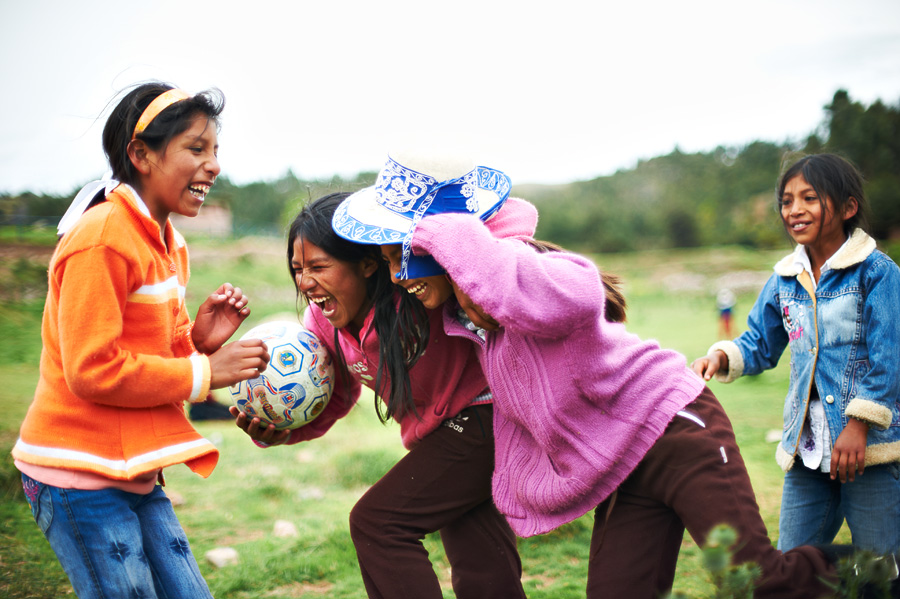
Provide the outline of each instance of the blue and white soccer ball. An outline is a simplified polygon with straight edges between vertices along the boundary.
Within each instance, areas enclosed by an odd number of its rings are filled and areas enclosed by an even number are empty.
[[[264,425],[273,424],[277,430],[298,428],[314,420],[322,411],[330,399],[334,385],[334,371],[331,358],[326,349],[312,333],[296,322],[275,321],[258,325],[243,335],[241,339],[261,339],[266,343],[270,356],[270,363],[260,377],[243,381],[230,387],[232,403],[251,418],[258,417]]]

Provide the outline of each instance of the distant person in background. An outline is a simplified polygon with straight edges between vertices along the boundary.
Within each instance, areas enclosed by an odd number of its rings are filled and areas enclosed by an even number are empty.
[[[381,419],[396,419],[407,454],[361,497],[350,512],[350,529],[367,595],[374,599],[439,599],[444,595],[422,540],[428,533],[439,532],[451,570],[451,582],[457,599],[524,599],[516,537],[491,500],[494,446],[491,395],[472,346],[469,341],[444,335],[440,310],[419,302],[393,285],[378,246],[354,243],[336,235],[331,224],[335,210],[349,194],[336,192],[304,205],[290,227],[287,243],[288,266],[299,298],[308,303],[302,320],[305,327],[317,336],[336,363],[336,384],[330,402],[315,420],[292,431],[277,431],[233,407],[236,425],[261,445],[292,444],[321,437],[356,405],[363,385],[375,391],[376,408]],[[411,307],[399,322],[398,305]],[[421,289],[426,303],[436,289]],[[442,277],[436,283],[449,289],[449,283]]]
[[[212,91],[193,95],[160,82],[135,86],[114,108],[103,130],[103,145],[116,181],[102,182],[78,195],[60,224],[61,236],[50,263],[48,294],[43,318],[40,380],[12,453],[33,515],[57,556],[79,598],[126,597],[212,597],[163,487],[163,469],[182,462],[202,477],[210,476],[218,460],[218,449],[195,430],[186,417],[183,403],[205,401],[208,391],[258,376],[268,363],[267,347],[258,339],[225,344],[250,312],[241,290],[225,283],[204,301],[192,323],[183,300],[190,273],[185,239],[172,227],[169,215],[196,216],[220,171],[217,155],[218,120],[224,100]]]
[[[876,242],[865,231],[866,202],[861,174],[846,160],[834,154],[817,154],[802,158],[784,171],[776,191],[783,225],[797,246],[793,252],[779,262],[748,316],[748,330],[733,341],[719,341],[710,348],[707,356],[694,361],[693,369],[707,380],[714,376],[724,383],[773,368],[790,345],[791,375],[784,408],[784,432],[775,457],[785,473],[778,546],[784,551],[803,544],[832,542],[846,518],[855,546],[879,553],[900,551],[900,291],[900,268],[886,255],[876,249]]]
[[[733,309],[736,304],[736,297],[732,290],[728,288],[723,288],[718,291],[716,298],[716,303],[719,314],[719,339],[730,339],[733,337],[732,326]]]
[[[833,579],[835,554],[807,546],[783,555],[771,545],[727,415],[701,378],[692,373],[682,355],[630,334],[620,322],[625,313],[590,259],[534,241],[537,212],[528,202],[511,198],[484,223],[478,216],[486,200],[475,190],[486,175],[467,172],[464,159],[437,169],[433,157],[413,155],[390,157],[374,190],[363,190],[345,200],[335,217],[335,229],[356,241],[372,241],[367,231],[380,230],[394,240],[380,245],[397,283],[418,298],[425,276],[438,277],[439,273],[414,269],[417,259],[427,258],[445,270],[453,289],[436,285],[426,301],[443,306],[443,324],[449,337],[469,339],[477,352],[494,397],[495,467],[493,482],[494,501],[520,537],[546,533],[593,511],[594,530],[589,555],[587,597],[656,599],[672,587],[685,527],[700,546],[715,525],[727,523],[736,529],[735,563],[754,562],[763,570],[755,597],[819,597],[827,591],[821,577]]]

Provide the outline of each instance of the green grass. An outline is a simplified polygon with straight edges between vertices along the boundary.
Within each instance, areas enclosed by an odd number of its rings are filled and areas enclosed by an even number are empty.
[[[55,246],[57,239],[56,225],[51,226],[29,227],[4,226],[0,226],[0,245],[7,244],[24,244],[46,246]]]
[[[230,422],[198,422],[197,428],[220,447],[220,465],[209,479],[203,480],[181,466],[167,469],[167,492],[184,500],[176,509],[211,588],[218,599],[321,597],[356,599],[365,596],[347,526],[348,512],[360,495],[404,454],[396,424],[380,425],[368,396],[324,437],[311,443],[261,450]],[[55,557],[32,520],[9,452],[31,399],[38,372],[41,301],[5,303],[0,310],[0,336],[7,340],[0,350],[0,408],[5,416],[0,426],[0,595],[11,599],[64,597],[70,588]],[[774,256],[730,248],[704,250],[595,257],[599,263],[624,277],[629,303],[629,329],[642,337],[657,339],[662,346],[679,350],[690,359],[700,356],[716,338],[718,322],[711,290],[675,292],[665,286],[673,275],[705,277],[707,281],[733,270],[769,271]],[[191,240],[192,277],[187,300],[193,312],[205,296],[226,280],[242,287],[251,298],[253,314],[242,330],[275,313],[288,316],[295,312],[293,286],[288,277],[282,244],[261,238],[233,241]],[[765,442],[766,431],[781,428],[781,407],[789,370],[786,357],[776,370],[727,385],[710,384],[733,420],[736,435],[752,478],[764,520],[774,537],[776,533],[783,475],[774,461],[775,444]],[[526,591],[531,599],[583,598],[593,515],[589,514],[549,534],[519,541]],[[687,538],[683,544],[675,589],[700,597],[711,590],[694,544]],[[451,598],[449,568],[436,534],[425,539],[446,596]],[[206,551],[219,546],[235,547],[242,557],[238,565],[216,570],[202,558]],[[739,332],[756,294],[750,291],[740,294],[734,319]],[[293,521],[300,535],[291,539],[274,538],[272,530],[277,519]]]

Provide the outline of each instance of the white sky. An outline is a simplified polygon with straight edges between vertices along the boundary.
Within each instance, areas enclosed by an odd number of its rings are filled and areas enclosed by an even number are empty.
[[[219,149],[223,172],[238,184],[278,178],[290,168],[301,179],[379,170],[390,148],[424,143],[466,149],[476,162],[506,171],[515,184],[569,182],[608,174],[679,147],[688,153],[761,140],[777,142],[804,137],[819,126],[835,90],[845,87],[855,101],[900,102],[900,0],[884,0],[624,1],[428,0],[210,1],[0,0],[0,191],[65,193],[106,172],[100,137],[109,102],[131,83],[157,78],[192,91],[218,86],[227,96]]]

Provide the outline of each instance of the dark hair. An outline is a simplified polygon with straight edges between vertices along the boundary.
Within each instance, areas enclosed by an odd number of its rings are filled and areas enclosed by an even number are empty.
[[[102,136],[103,149],[108,159],[114,179],[133,186],[137,181],[137,172],[128,156],[127,151],[137,122],[144,111],[155,98],[174,87],[163,82],[148,82],[136,86],[121,99],[106,121]],[[219,117],[224,107],[224,97],[218,89],[212,89],[197,94],[187,99],[176,102],[163,110],[136,138],[142,140],[151,150],[158,151],[164,149],[173,138],[187,130],[197,115],[204,115],[219,128]]]
[[[857,227],[868,231],[868,214],[869,210],[863,187],[864,183],[863,178],[858,169],[848,160],[836,154],[830,153],[821,153],[802,157],[785,170],[779,179],[776,194],[776,203],[780,211],[780,207],[785,188],[789,181],[798,175],[802,175],[815,191],[824,214],[827,209],[826,198],[830,198],[836,214],[842,214],[852,197],[857,201],[857,213],[843,222],[844,233],[848,235]]]
[[[410,412],[417,414],[408,373],[427,348],[430,328],[427,314],[421,303],[405,294],[399,294],[392,282],[388,264],[382,259],[380,246],[355,243],[338,236],[331,226],[332,217],[339,204],[351,194],[344,192],[336,192],[311,201],[302,208],[290,226],[287,243],[288,268],[297,292],[298,312],[303,301],[296,270],[293,265],[295,239],[301,238],[312,243],[334,258],[352,264],[358,264],[366,259],[374,260],[378,270],[366,280],[367,297],[371,300],[374,308],[374,323],[379,342],[379,365],[375,382],[375,405],[378,416],[384,422],[393,417],[399,418]],[[348,381],[349,373],[335,330],[334,344],[341,380]],[[382,409],[381,401],[385,396],[387,405]],[[398,295],[401,309],[397,308]]]
[[[625,296],[621,289],[621,280],[617,275],[609,273],[605,271],[600,271],[601,280],[604,287],[605,295],[604,316],[607,321],[623,323],[626,321],[626,310],[627,306]],[[563,247],[551,242],[531,239],[526,239],[525,242],[542,253],[547,252],[563,252],[567,251]]]

